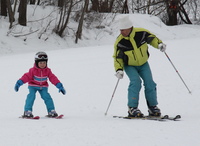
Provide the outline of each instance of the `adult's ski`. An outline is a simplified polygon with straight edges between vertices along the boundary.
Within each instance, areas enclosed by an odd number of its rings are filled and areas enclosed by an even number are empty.
[[[179,115],[177,115],[173,117],[166,115],[158,117],[152,116],[147,116],[139,117],[135,117],[121,116],[113,116],[113,118],[117,118],[128,119],[132,119],[145,120],[149,120],[160,121],[164,121],[171,120],[175,121],[181,118],[181,116]]]

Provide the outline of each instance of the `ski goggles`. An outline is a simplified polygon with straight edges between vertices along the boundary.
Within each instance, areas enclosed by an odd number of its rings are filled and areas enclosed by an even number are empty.
[[[38,54],[40,55],[36,55],[35,58],[40,59],[48,59],[48,56],[44,54]]]

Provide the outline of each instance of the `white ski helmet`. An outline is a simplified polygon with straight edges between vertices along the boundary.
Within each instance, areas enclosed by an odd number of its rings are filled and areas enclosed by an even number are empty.
[[[38,64],[38,62],[42,61],[46,61],[47,63],[48,59],[48,55],[44,52],[39,52],[35,54],[35,62],[37,66]]]

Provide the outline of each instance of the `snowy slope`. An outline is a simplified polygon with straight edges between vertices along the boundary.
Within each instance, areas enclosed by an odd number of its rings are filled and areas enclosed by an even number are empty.
[[[40,40],[32,38],[31,41],[24,42],[20,39],[6,36],[6,31],[2,28],[7,24],[0,21],[0,49],[1,55],[0,59],[1,73],[0,79],[1,83],[0,114],[0,140],[0,145],[5,146],[64,146],[68,145],[73,146],[127,146],[131,145],[140,146],[187,146],[189,145],[196,146],[200,145],[199,137],[200,131],[200,105],[199,107],[200,83],[199,54],[200,26],[186,25],[171,27],[166,26],[160,22],[158,18],[146,15],[137,15],[135,14],[131,16],[135,26],[146,28],[160,37],[167,45],[167,53],[192,92],[192,95],[190,95],[165,55],[161,52],[151,47],[149,50],[151,55],[149,61],[153,74],[154,79],[157,84],[159,106],[164,114],[168,114],[172,115],[181,114],[182,120],[178,122],[159,122],[153,121],[112,119],[113,115],[127,115],[127,87],[129,82],[126,76],[120,81],[112,103],[107,116],[104,115],[116,83],[117,79],[114,75],[113,61],[112,57],[114,40],[118,33],[116,30],[115,36],[108,36],[108,39],[100,40],[109,45],[94,46],[90,46],[74,48],[65,47],[65,42],[59,39],[44,42]],[[39,121],[29,120],[23,120],[18,118],[23,112],[23,108],[27,93],[27,84],[23,85],[17,93],[13,89],[16,81],[20,77],[33,65],[34,54],[39,50],[43,50],[47,52],[49,56],[48,65],[59,78],[66,88],[67,94],[63,97],[53,85],[50,85],[49,90],[54,100],[57,112],[65,115],[64,119],[60,120],[45,118],[46,110],[42,99],[38,96],[34,105],[34,115],[38,115],[42,117]],[[139,108],[147,115],[147,108],[145,103],[143,90],[142,88]],[[116,21],[112,27],[117,28]],[[95,40],[91,40],[93,44]]]

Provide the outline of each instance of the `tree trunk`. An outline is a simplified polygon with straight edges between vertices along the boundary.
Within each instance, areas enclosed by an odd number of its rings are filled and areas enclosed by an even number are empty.
[[[19,10],[19,16],[18,21],[20,25],[26,26],[27,24],[27,20],[26,16],[27,10],[27,0],[20,0],[19,8],[18,12]]]
[[[115,0],[111,0],[110,3],[109,12],[113,11],[112,10],[113,5]]]
[[[76,38],[75,43],[77,44],[78,43],[78,39],[81,39],[82,33],[82,29],[84,17],[85,12],[87,9],[89,2],[89,0],[85,0],[85,2],[82,14],[79,22],[78,29],[76,33]]]
[[[33,5],[36,3],[36,0],[30,0],[30,4]]]
[[[64,3],[63,7],[61,9],[61,14],[59,22],[57,27],[56,32],[61,38],[63,34],[63,33],[67,26],[71,12],[71,10],[73,6],[73,0],[70,0],[69,9],[68,7],[67,17],[65,16],[66,12],[66,4]],[[65,19],[66,17],[66,21]]]
[[[183,6],[184,4],[182,4],[180,3],[179,15],[180,16],[182,21],[184,21],[186,24],[192,24],[192,22],[190,20]],[[185,17],[185,19],[182,16],[180,12],[182,12],[184,14]],[[185,19],[186,19],[186,20]]]
[[[166,0],[167,7],[168,19],[167,25],[178,25],[178,21],[177,16],[178,13],[182,21],[186,23],[187,24],[192,24],[192,23],[189,18],[183,6],[187,1],[187,0],[184,1],[186,2],[181,3],[180,0],[172,0],[168,1]],[[184,14],[185,18],[184,20],[183,16]]]
[[[91,10],[96,11],[94,12],[99,12],[99,1],[97,0],[90,0],[92,1],[92,5]]]
[[[14,23],[14,13],[13,13],[10,0],[5,0],[8,2],[6,3],[7,5],[9,17],[10,26],[8,27],[11,28],[12,26],[13,21]]]
[[[179,8],[178,9],[178,4],[180,0],[172,0],[170,1],[166,1],[167,8],[168,20],[167,25],[177,25],[178,23],[177,19],[177,15]]]
[[[58,7],[63,7],[64,5],[64,0],[58,0]]]
[[[38,0],[37,3],[37,5],[40,5],[40,0]]]
[[[15,14],[17,3],[18,0],[15,0],[14,4],[13,13],[14,17],[15,15]]]
[[[122,11],[122,13],[126,13],[125,14],[129,13],[128,7],[127,0],[125,0]]]
[[[177,19],[177,11],[171,10],[169,10],[168,15],[168,25],[177,25],[178,24]]]
[[[0,14],[3,16],[7,16],[7,7],[6,0],[1,0],[1,13]]]
[[[100,12],[109,12],[108,1],[105,1],[101,3],[100,6]]]

